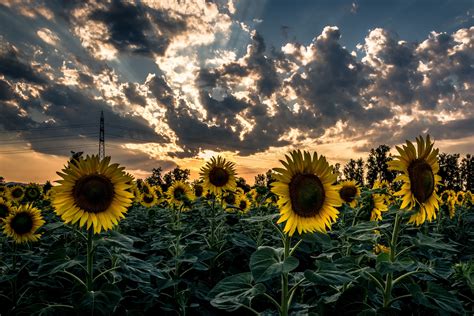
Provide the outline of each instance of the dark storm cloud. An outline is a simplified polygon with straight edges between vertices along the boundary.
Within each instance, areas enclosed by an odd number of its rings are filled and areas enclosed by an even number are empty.
[[[13,79],[24,80],[32,83],[41,84],[46,83],[46,81],[41,75],[36,72],[27,60],[24,60],[25,57],[21,56],[19,52],[11,45],[0,38],[0,74],[2,74],[9,78]]]
[[[0,101],[3,100],[9,100],[13,99],[15,95],[13,90],[9,83],[3,80],[0,80]]]
[[[160,55],[164,54],[170,42],[170,38],[184,30],[186,26],[185,22],[171,17],[167,12],[150,9],[145,9],[141,4],[135,5],[126,1],[122,1],[114,0],[106,10],[98,9],[91,14],[90,18],[94,20],[104,22],[108,27],[110,35],[109,42],[113,45],[120,51],[131,52],[139,54],[149,55],[154,52]],[[161,36],[155,36],[151,27],[158,27]]]
[[[130,102],[130,103],[135,104],[141,105],[143,108],[146,104],[146,98],[141,95],[138,93],[136,84],[130,83],[126,85],[124,89],[124,93],[127,98]]]

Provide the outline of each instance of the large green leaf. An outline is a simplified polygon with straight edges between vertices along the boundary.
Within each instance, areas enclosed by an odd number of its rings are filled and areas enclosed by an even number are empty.
[[[294,257],[289,257],[284,260],[282,259],[283,255],[283,249],[277,249],[270,247],[261,247],[251,255],[250,262],[250,268],[252,275],[256,282],[263,282],[291,271],[298,267],[299,263],[298,259]]]
[[[122,295],[118,287],[112,284],[104,284],[99,291],[87,291],[80,302],[78,308],[79,314],[98,315],[108,315],[112,314],[121,299]]]
[[[307,280],[315,284],[320,285],[342,285],[351,281],[355,278],[346,271],[346,266],[342,264],[323,262],[320,261],[316,263],[317,267],[317,271],[307,270],[304,273]]]
[[[211,303],[214,307],[230,311],[235,311],[243,305],[249,305],[252,299],[256,296],[264,293],[266,289],[263,284],[258,284],[254,285],[252,275],[250,272],[247,272],[227,277],[220,281],[209,293],[209,298],[211,298]]]

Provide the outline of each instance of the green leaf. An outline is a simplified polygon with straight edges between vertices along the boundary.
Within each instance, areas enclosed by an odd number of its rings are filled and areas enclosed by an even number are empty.
[[[443,251],[458,252],[452,245],[444,242],[443,243],[441,234],[439,238],[437,238],[431,237],[424,234],[418,232],[416,238],[413,239],[414,243],[419,247],[424,248],[428,248],[435,249]],[[450,242],[454,245],[458,244],[454,242]]]
[[[429,282],[428,285],[427,291],[424,295],[429,299],[435,304],[445,311],[456,314],[462,314],[464,311],[463,307],[461,303],[456,296],[451,293],[441,286],[435,283]]]
[[[217,308],[229,311],[235,311],[243,305],[249,305],[252,299],[258,295],[265,293],[266,287],[262,284],[253,285],[253,280],[251,272],[246,272],[227,277],[220,281],[209,293],[209,298],[211,298],[211,304]]]
[[[251,255],[250,262],[250,268],[252,275],[256,282],[263,282],[291,271],[298,267],[299,263],[298,259],[294,257],[289,257],[285,259],[287,260],[282,261],[283,253],[282,255],[283,249],[277,249],[270,247],[261,247]]]
[[[99,291],[89,291],[85,293],[78,307],[78,310],[81,311],[79,314],[83,313],[93,315],[108,315],[113,313],[116,307],[121,299],[122,295],[118,287],[112,284],[104,284]]]
[[[345,266],[341,264],[324,262],[316,262],[318,268],[316,271],[308,270],[305,271],[304,274],[307,280],[315,284],[322,285],[342,285],[351,281],[354,279],[353,276],[346,272]]]

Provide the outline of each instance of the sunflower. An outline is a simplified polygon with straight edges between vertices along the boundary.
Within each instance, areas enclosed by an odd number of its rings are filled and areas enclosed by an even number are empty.
[[[388,207],[384,198],[381,194],[371,193],[369,199],[370,219],[372,221],[377,221],[382,219],[382,212],[388,211]]]
[[[350,180],[352,181],[345,181],[340,183],[341,187],[339,191],[339,194],[342,200],[353,208],[356,207],[357,203],[357,199],[360,195],[360,189],[355,180]]]
[[[12,202],[18,203],[23,199],[25,195],[25,191],[23,187],[19,185],[12,186],[14,187],[9,188],[8,197],[10,201],[14,201]]]
[[[462,205],[464,201],[464,197],[465,193],[463,191],[459,191],[455,196],[455,200],[457,205]]]
[[[157,203],[159,203],[165,200],[165,196],[160,186],[156,186],[154,187],[153,188],[153,193],[157,198]]]
[[[337,218],[339,212],[335,207],[342,205],[342,201],[339,195],[339,185],[332,185],[336,181],[336,177],[324,156],[318,156],[315,152],[312,157],[309,152],[303,152],[296,150],[285,156],[287,161],[280,160],[285,168],[274,168],[276,181],[272,183],[272,192],[279,196],[277,203],[280,209],[280,216],[278,223],[286,222],[284,232],[292,236],[296,230],[300,233],[317,231],[325,232]]]
[[[235,191],[236,187],[235,170],[234,163],[226,161],[223,157],[217,156],[218,158],[212,157],[210,162],[207,162],[205,166],[201,168],[200,175],[203,181],[203,186],[205,190],[209,190],[212,194],[218,195],[222,193],[226,190]]]
[[[240,210],[241,213],[248,213],[250,209],[250,204],[251,204],[249,200],[245,194],[239,194],[237,198],[235,204]]]
[[[238,195],[237,194],[233,192],[228,191],[224,193],[222,198],[223,208],[226,210],[231,212],[235,210],[233,208],[229,208],[229,206],[236,206],[237,199]]]
[[[447,205],[449,199],[450,199],[452,195],[452,191],[450,190],[446,190],[442,192],[440,196],[440,199],[443,204]]]
[[[17,243],[24,243],[30,241],[36,241],[40,238],[40,234],[35,234],[38,228],[42,226],[45,222],[42,217],[40,211],[36,208],[32,207],[31,203],[26,205],[22,205],[17,208],[13,209],[11,213],[7,216],[4,222],[4,233],[8,236],[12,238]]]
[[[31,183],[25,189],[25,199],[28,201],[32,202],[37,200],[41,198],[42,192],[41,187],[35,184]]]
[[[126,190],[130,188],[129,179],[123,171],[124,167],[120,167],[116,164],[109,165],[110,161],[110,156],[100,160],[96,154],[77,161],[76,164],[70,164],[64,169],[57,174],[64,179],[56,181],[61,184],[53,188],[54,192],[53,205],[57,214],[67,223],[73,224],[79,222],[80,227],[87,225],[87,229],[93,226],[94,233],[99,233],[103,230],[108,230],[117,225],[119,220],[124,217],[128,207],[132,204],[133,194]]]
[[[6,186],[4,185],[0,185],[0,197],[6,196],[7,191],[8,191]]]
[[[473,195],[470,190],[466,191],[464,195],[464,199],[463,204],[467,205],[472,204],[473,204]]]
[[[13,211],[13,207],[11,204],[11,203],[0,197],[0,222],[4,219]]]
[[[422,136],[416,139],[417,149],[408,139],[402,148],[395,146],[401,156],[395,156],[394,160],[388,162],[390,169],[402,172],[394,181],[403,181],[402,189],[393,195],[402,197],[401,208],[410,210],[419,205],[419,209],[410,217],[409,222],[418,225],[423,224],[426,219],[429,221],[436,217],[436,212],[439,208],[439,198],[436,191],[441,178],[438,174],[439,168],[437,159],[438,149],[433,149],[433,145],[428,134],[425,141]]]
[[[194,194],[196,198],[198,198],[202,196],[203,196],[204,190],[203,186],[202,185],[197,183],[198,184],[194,184],[193,189]]]
[[[375,244],[373,248],[373,252],[378,255],[378,254],[383,253],[390,253],[390,247],[387,247],[382,244],[377,244],[379,243]]]
[[[157,196],[152,192],[151,192],[148,194],[143,193],[139,196],[141,196],[140,203],[143,206],[147,207],[151,207],[155,206],[158,202]]]
[[[168,199],[170,204],[181,205],[186,202],[193,199],[193,196],[191,187],[186,183],[182,181],[176,181],[168,188],[167,193]]]
[[[150,194],[152,193],[152,189],[148,183],[144,182],[141,184],[140,191],[145,194]]]

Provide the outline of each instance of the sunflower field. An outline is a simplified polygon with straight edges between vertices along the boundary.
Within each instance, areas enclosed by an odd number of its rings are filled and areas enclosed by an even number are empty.
[[[257,186],[248,191],[236,185],[236,164],[219,156],[211,159],[201,168],[200,179],[192,184],[185,181],[176,181],[166,188],[135,179],[109,157],[88,156],[71,159],[58,174],[60,178],[55,185],[1,185],[0,193],[0,315],[377,315],[472,315],[474,311],[474,201],[471,191],[454,191],[443,188],[439,174],[438,151],[429,137],[420,137],[397,148],[398,153],[388,166],[397,175],[393,182],[378,180],[370,188],[353,181],[338,181],[333,168],[322,154],[296,150],[289,153],[272,167],[275,180],[269,187]]]

